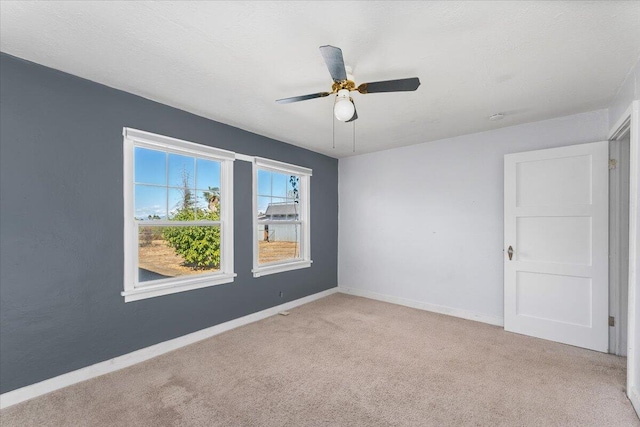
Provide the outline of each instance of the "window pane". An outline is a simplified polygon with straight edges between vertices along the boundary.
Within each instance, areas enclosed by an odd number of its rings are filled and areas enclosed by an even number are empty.
[[[136,220],[163,220],[167,219],[167,211],[166,207],[167,201],[167,189],[163,187],[159,187],[142,185],[135,185],[135,211],[134,216]]]
[[[272,175],[272,196],[277,197],[287,197],[287,187],[288,175],[273,172]]]
[[[300,224],[267,224],[258,226],[258,234],[259,264],[291,260],[300,258]]]
[[[207,274],[219,271],[220,265],[220,230],[218,226],[139,226],[138,267],[138,282],[143,282],[174,277]]]
[[[197,202],[196,198],[196,194],[195,190],[185,189],[168,188],[168,193],[169,197],[168,204],[168,209],[169,219],[184,221],[190,221],[195,219],[195,211]]]
[[[196,215],[198,220],[211,220],[216,221],[220,220],[221,205],[220,202],[220,192],[215,190],[197,190],[197,194]]]
[[[290,175],[287,180],[287,197],[295,200],[299,200],[300,180],[300,176]]]
[[[210,160],[196,159],[196,180],[195,187],[202,190],[215,189],[220,189],[221,181],[220,162],[212,161]]]
[[[271,172],[263,170],[258,170],[257,177],[258,195],[271,196]]]
[[[174,154],[168,154],[169,157],[168,162],[168,185],[171,187],[179,187],[181,188],[186,187],[191,189],[195,188],[194,184],[195,180],[194,172],[195,158],[191,157]]]
[[[135,173],[135,182],[140,183],[162,185],[166,185],[166,153],[159,151],[139,147],[135,147],[134,155]]]
[[[285,219],[292,220],[299,220],[300,218],[300,205],[296,201],[289,199],[287,201],[287,218]]]
[[[258,204],[257,209],[257,213],[259,218],[266,213],[266,211],[268,207],[271,202],[271,198],[269,197],[262,196],[258,196],[257,201]]]
[[[289,215],[294,213],[294,209],[292,205],[287,203],[286,199],[282,198],[272,197],[270,200],[265,212],[265,220],[286,220]]]

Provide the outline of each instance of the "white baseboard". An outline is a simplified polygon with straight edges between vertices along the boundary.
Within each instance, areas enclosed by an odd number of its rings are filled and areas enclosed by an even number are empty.
[[[396,304],[418,309],[480,322],[498,326],[504,326],[504,322],[503,318],[486,315],[460,309],[428,303],[410,299],[383,294],[361,289],[339,286],[339,292],[348,294]]]
[[[68,386],[115,371],[122,369],[169,352],[241,326],[249,324],[305,304],[338,292],[338,288],[333,288],[321,292],[251,314],[151,346],[102,362],[27,386],[4,393],[0,397],[0,409],[2,409]]]
[[[637,388],[639,387],[633,387],[630,391],[628,395],[629,398],[639,418],[640,418],[640,389]]]

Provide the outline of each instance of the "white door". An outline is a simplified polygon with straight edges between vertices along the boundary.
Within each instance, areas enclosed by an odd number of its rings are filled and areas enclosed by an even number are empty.
[[[608,349],[608,141],[505,155],[505,290],[505,330],[604,352]]]

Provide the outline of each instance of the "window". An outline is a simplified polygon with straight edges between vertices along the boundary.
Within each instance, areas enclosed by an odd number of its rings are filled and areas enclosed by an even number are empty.
[[[311,266],[310,252],[309,207],[309,188],[312,171],[309,169],[261,158],[254,158],[254,266],[253,271],[254,277]]]
[[[232,282],[235,275],[233,271],[233,202],[232,182],[234,153],[141,131],[124,128],[124,183],[125,255],[124,296],[126,302],[220,284]]]

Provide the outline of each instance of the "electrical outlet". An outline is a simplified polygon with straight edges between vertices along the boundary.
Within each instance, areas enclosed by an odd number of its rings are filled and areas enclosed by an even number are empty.
[[[279,293],[279,297],[282,298],[284,297],[284,295],[283,291],[280,291]]]

